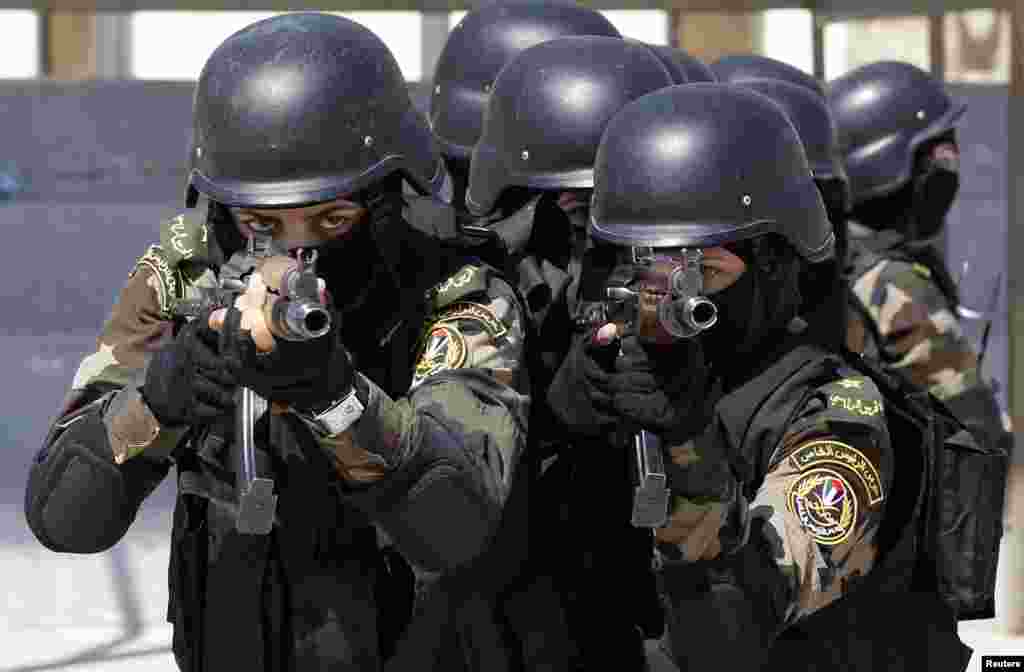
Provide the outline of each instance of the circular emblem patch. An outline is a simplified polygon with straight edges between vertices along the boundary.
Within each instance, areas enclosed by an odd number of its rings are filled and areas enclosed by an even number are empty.
[[[819,543],[825,545],[837,545],[846,540],[852,532],[857,518],[858,503],[853,489],[841,475],[831,469],[820,468],[807,471],[790,487],[787,497],[787,507],[798,517],[803,528]]]
[[[447,324],[438,324],[431,328],[426,337],[416,368],[415,377],[419,380],[444,370],[460,368],[465,362],[467,355],[467,347],[464,337],[454,326]]]

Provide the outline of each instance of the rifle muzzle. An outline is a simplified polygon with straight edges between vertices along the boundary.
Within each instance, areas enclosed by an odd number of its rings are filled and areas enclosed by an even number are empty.
[[[674,337],[682,339],[691,338],[712,327],[717,321],[717,308],[713,302],[702,296],[690,296],[674,300],[666,300],[659,303],[658,308],[658,314],[659,320],[665,330]]]
[[[331,327],[331,316],[329,311],[319,302],[308,300],[297,300],[284,299],[273,302],[270,307],[269,323],[273,334],[286,340],[301,341],[317,338],[327,333]]]

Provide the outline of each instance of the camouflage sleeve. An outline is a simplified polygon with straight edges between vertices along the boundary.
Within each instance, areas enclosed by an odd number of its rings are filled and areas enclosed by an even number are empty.
[[[43,545],[58,552],[91,553],[105,550],[115,544],[132,524],[139,506],[166,476],[170,467],[165,455],[176,442],[176,433],[162,431],[136,390],[143,379],[148,353],[166,337],[169,325],[162,317],[161,301],[165,287],[145,263],[145,256],[122,290],[99,337],[96,351],[83,359],[74,378],[69,395],[30,466],[25,495],[25,513],[30,528]],[[125,459],[146,449],[147,459]]]
[[[821,608],[843,594],[857,577],[868,572],[876,558],[873,540],[882,515],[882,504],[892,476],[891,456],[881,394],[870,380],[855,375],[819,387],[800,411],[773,454],[768,472],[750,502],[737,482],[721,469],[706,469],[697,480],[717,482],[718,495],[699,497],[673,495],[667,525],[654,531],[660,558],[667,563],[721,561],[749,546],[769,548],[784,580],[779,617],[781,628]],[[670,483],[675,469],[701,469],[700,439],[670,448]],[[763,577],[745,577],[754,585],[764,585]]]
[[[861,318],[871,320],[870,326],[851,321],[851,329],[859,332],[859,336],[851,336],[851,347],[859,352],[856,341],[863,343],[875,340],[866,336],[876,330],[880,342],[868,344],[879,352],[865,351],[866,355],[881,358],[893,368],[901,370],[912,382],[930,391],[941,399],[951,398],[979,384],[976,354],[963,334],[958,320],[941,291],[932,279],[928,268],[920,264],[897,260],[882,260],[856,280],[852,288],[862,310]]]
[[[58,416],[56,426],[66,417],[98,396],[98,390],[117,390],[104,412],[104,420],[114,455],[121,461],[144,452],[149,456],[166,456],[180,437],[181,430],[167,430],[160,427],[141,399],[137,389],[144,381],[146,366],[152,353],[171,339],[172,325],[169,318],[170,306],[176,295],[184,293],[184,277],[171,267],[159,246],[153,246],[137,262],[103,326],[95,351],[82,360],[73,379],[70,391]]]
[[[710,560],[732,553],[746,541],[748,522],[746,500],[743,496],[739,482],[724,459],[705,459],[704,454],[717,455],[718,450],[703,451],[704,442],[716,442],[717,437],[712,426],[704,435],[667,449],[666,472],[671,493],[668,516],[664,525],[654,530],[658,554],[664,561],[691,563],[703,560]]]
[[[525,423],[529,402],[523,358],[524,331],[521,311],[512,289],[501,280],[493,279],[488,291],[452,304],[430,318],[419,346],[410,393],[402,399],[393,400],[369,380],[360,375],[362,386],[368,391],[366,408],[361,418],[351,429],[336,436],[321,437],[321,442],[337,458],[339,471],[348,481],[369,483],[386,477],[414,449],[407,443],[413,438],[417,416],[426,414],[439,419],[445,427],[467,438],[474,435],[487,436],[497,454],[481,458],[512,464],[519,449],[518,443],[525,434]]]
[[[819,388],[784,436],[771,461],[768,473],[749,506],[750,520],[762,520],[762,525],[752,526],[763,538],[786,582],[787,598],[781,624],[783,628],[813,613],[846,594],[860,577],[870,572],[877,554],[875,538],[884,510],[885,497],[892,480],[892,457],[881,394],[870,380],[859,376],[849,376]]]
[[[471,504],[458,510],[436,511],[436,515],[446,518],[445,533],[461,528],[472,538],[461,542],[477,549],[497,524],[517,462],[525,447],[529,408],[528,383],[523,359],[524,337],[523,312],[510,286],[498,278],[490,278],[484,291],[462,296],[429,318],[419,348],[411,390],[404,398],[392,399],[362,375],[356,386],[365,388],[367,396],[364,413],[352,427],[336,436],[319,438],[335,459],[338,470],[349,485],[368,492],[363,501],[375,500],[368,508],[385,509],[374,490],[392,491],[388,497],[404,498],[432,477],[422,475],[441,465],[467,482]],[[482,516],[486,521],[482,528],[469,521]],[[444,543],[436,540],[438,550]]]

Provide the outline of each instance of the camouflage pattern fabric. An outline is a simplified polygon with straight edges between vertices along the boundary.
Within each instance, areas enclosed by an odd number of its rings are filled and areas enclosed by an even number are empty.
[[[980,427],[987,433],[1012,432],[1012,421],[1006,412],[992,410],[999,408],[990,386],[982,379],[975,350],[962,332],[960,322],[927,266],[905,260],[887,258],[883,257],[851,281],[851,290],[861,309],[848,311],[847,347],[900,374],[948,404],[980,394],[990,400],[982,406],[959,407],[958,418],[969,425]],[[855,255],[858,243],[855,237],[851,242],[851,253]]]
[[[471,453],[472,478],[478,481],[497,513],[487,518],[496,523],[517,461],[525,446],[529,405],[528,382],[523,360],[524,335],[523,314],[512,288],[482,266],[467,265],[429,292],[431,313],[422,328],[412,389],[407,396],[395,400],[364,378],[370,393],[362,419],[339,436],[315,437],[335,460],[338,474],[350,482],[365,485],[383,479],[426,440],[417,420],[425,414],[445,429],[445,445]],[[151,246],[137,262],[99,335],[96,351],[82,360],[61,414],[61,419],[94,396],[96,387],[105,384],[121,388],[106,410],[118,417],[106,419],[115,451],[124,440],[147,435],[148,425],[133,428],[132,424],[153,421],[135,388],[142,384],[151,354],[171,340],[170,312],[175,300],[199,298],[203,289],[216,286],[214,273],[182,262],[205,255],[206,227],[195,215],[184,215],[163,224],[160,245]],[[295,651],[302,669],[318,669],[326,660],[349,661],[342,669],[375,669],[379,663],[355,663],[355,645],[376,639],[374,627],[366,627],[362,612],[353,610],[354,625],[329,612],[326,625],[311,624],[305,633],[296,633]],[[180,440],[182,430],[162,430],[149,445],[139,446],[127,458],[163,455]],[[326,579],[336,584],[350,579],[339,570]],[[352,610],[363,609],[367,604],[352,602]],[[280,413],[287,410],[274,405],[271,412]],[[456,511],[451,522],[459,528]]]
[[[446,371],[446,385],[428,386],[418,395],[395,402],[370,383],[371,397],[357,429],[334,437],[319,437],[321,444],[337,458],[340,475],[356,482],[382,479],[389,467],[381,454],[397,451],[411,438],[417,412],[424,411],[449,420],[445,424],[462,435],[482,432],[491,435],[503,457],[502,466],[514,464],[525,442],[525,425],[519,420],[528,416],[529,401],[523,357],[524,326],[522,313],[511,286],[480,266],[466,265],[431,291],[432,313],[424,326],[413,381],[414,391],[432,376]],[[205,255],[207,236],[205,223],[192,213],[172,218],[161,226],[161,245],[152,245],[137,263],[97,338],[97,351],[82,359],[61,416],[74,410],[90,384],[106,383],[133,388],[143,383],[150,355],[171,339],[170,310],[175,299],[198,299],[203,290],[216,286],[216,278],[208,268],[193,274],[182,262]],[[133,434],[126,424],[147,415],[140,399],[134,394],[127,404],[117,405],[123,435]],[[475,382],[472,391],[457,384],[461,372],[485,372],[493,382],[484,396]],[[162,431],[146,452],[164,452],[182,433]]]
[[[667,524],[655,531],[658,553],[663,562],[711,560],[734,551],[743,543],[750,543],[750,521],[760,517],[765,523],[757,528],[773,550],[778,568],[788,581],[784,628],[841,598],[873,565],[878,552],[874,540],[884,512],[884,503],[892,478],[892,458],[881,393],[869,379],[851,374],[816,388],[776,447],[763,447],[773,453],[766,473],[749,502],[743,495],[738,482],[727,497],[697,500],[675,495]],[[701,442],[715,439],[712,431],[683,446],[670,447],[667,457],[675,467],[691,468],[702,452]]]
[[[853,283],[852,291],[873,323],[882,341],[877,343],[870,325],[863,324],[863,315],[853,315],[847,343],[852,351],[883,362],[891,362],[888,366],[901,372],[912,382],[928,390],[941,400],[953,397],[980,383],[975,352],[961,331],[960,325],[946,298],[932,280],[930,270],[923,265],[906,261],[882,259]]]
[[[139,434],[148,436],[148,428],[141,425],[136,433],[130,425],[142,423],[150,414],[134,390],[144,382],[146,368],[153,353],[172,339],[170,312],[174,301],[180,298],[198,299],[202,289],[216,286],[216,278],[209,269],[194,274],[181,265],[182,261],[205,254],[206,226],[198,216],[190,213],[172,218],[161,225],[161,245],[152,245],[136,263],[103,326],[97,341],[96,351],[84,357],[77,370],[60,416],[64,416],[76,409],[81,401],[88,398],[88,387],[100,384],[110,384],[122,388],[123,403],[112,403],[108,411],[118,417],[107,417],[107,425],[120,431],[111,434],[111,444],[116,454],[130,459],[145,449],[148,453],[166,455],[183,435],[183,430],[161,431],[149,445],[124,448],[125,438]]]
[[[366,483],[383,479],[413,442],[417,414],[424,413],[440,420],[453,435],[465,437],[488,436],[486,462],[493,465],[502,464],[502,473],[493,473],[505,485],[511,477],[510,469],[525,446],[526,427],[523,420],[528,416],[529,401],[523,355],[524,330],[523,315],[511,287],[479,267],[465,266],[435,289],[434,313],[426,320],[418,348],[411,392],[405,399],[393,400],[368,380],[363,379],[370,396],[361,420],[348,431],[335,436],[320,437],[321,445],[335,456],[340,474],[349,481]],[[442,374],[443,382],[429,384],[433,378]]]

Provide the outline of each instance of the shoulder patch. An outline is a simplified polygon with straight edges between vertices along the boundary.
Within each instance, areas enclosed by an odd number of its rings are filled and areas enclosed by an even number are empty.
[[[822,388],[827,396],[829,407],[844,411],[852,415],[867,417],[874,417],[884,412],[884,405],[880,394],[875,386],[866,378],[854,376],[850,376],[828,384]]]
[[[862,452],[845,443],[833,440],[814,440],[799,446],[788,458],[792,466],[802,472],[820,465],[839,465],[856,474],[869,498],[869,504],[873,505],[884,500],[882,480],[876,467]]]
[[[175,268],[182,260],[189,260],[195,257],[205,257],[207,253],[207,228],[204,221],[192,213],[180,214],[161,225],[160,238],[160,246],[165,252],[168,262]]]
[[[932,276],[931,270],[926,266],[920,263],[914,262],[911,266],[914,272],[923,277],[930,279]]]
[[[152,285],[157,294],[160,312],[165,319],[170,319],[173,304],[180,297],[180,293],[184,283],[180,271],[170,263],[162,247],[158,245],[151,245],[143,256],[138,259],[129,277],[133,277],[141,267],[151,271]]]
[[[822,467],[818,467],[805,472],[791,484],[787,492],[786,503],[788,510],[798,517],[801,525],[817,543],[828,546],[840,544],[847,540],[854,529],[858,516],[858,504],[854,490],[842,475],[834,470]]]
[[[461,368],[467,360],[468,348],[465,338],[454,323],[439,323],[434,325],[426,335],[417,355],[414,376],[414,384],[430,376],[445,370]]]
[[[440,284],[428,291],[428,299],[431,303],[433,310],[437,311],[468,295],[487,291],[490,273],[487,267],[471,264],[467,264]]]
[[[838,407],[852,414],[872,417],[882,413],[884,409],[883,402],[879,399],[866,400],[836,393],[829,396],[829,403],[831,407]]]
[[[466,302],[456,302],[443,310],[436,318],[436,324],[441,324],[463,320],[468,320],[478,323],[493,338],[499,338],[507,333],[507,328],[489,307],[478,303]]]

